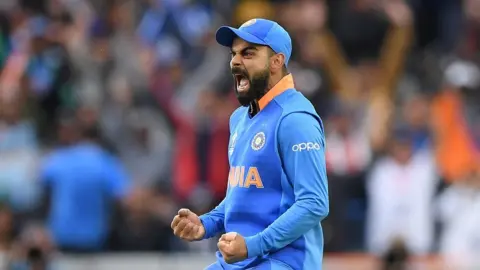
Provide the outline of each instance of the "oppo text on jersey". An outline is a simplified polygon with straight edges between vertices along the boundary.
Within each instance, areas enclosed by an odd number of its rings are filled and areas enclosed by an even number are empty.
[[[292,146],[292,150],[295,152],[307,151],[320,150],[321,148],[319,144],[318,143],[308,142],[306,143],[302,143],[296,144]]]

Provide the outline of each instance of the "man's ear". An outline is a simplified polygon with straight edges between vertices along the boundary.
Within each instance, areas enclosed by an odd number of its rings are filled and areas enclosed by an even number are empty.
[[[281,54],[275,54],[271,59],[271,68],[275,70],[282,70],[283,67],[285,63],[285,55],[280,53]]]

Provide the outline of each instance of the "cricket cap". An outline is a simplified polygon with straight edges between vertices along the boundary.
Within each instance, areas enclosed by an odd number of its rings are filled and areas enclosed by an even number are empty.
[[[265,19],[258,18],[256,19],[252,19],[244,23],[238,28],[223,26],[218,29],[216,33],[216,40],[221,46],[231,47],[235,38],[238,37],[250,43],[260,45],[268,46],[276,53],[282,53],[285,57],[285,66],[287,66],[292,53],[292,41],[287,31],[277,23],[273,21]]]

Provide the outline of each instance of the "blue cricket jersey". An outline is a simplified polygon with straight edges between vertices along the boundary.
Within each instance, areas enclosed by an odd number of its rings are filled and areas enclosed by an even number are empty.
[[[200,217],[206,231],[205,238],[211,238],[218,234],[228,232],[236,232],[245,237],[248,253],[246,260],[233,264],[226,264],[220,253],[216,253],[218,262],[225,269],[248,269],[262,264],[266,261],[273,261],[285,265],[285,269],[304,270],[318,270],[322,269],[323,249],[323,234],[320,222],[328,215],[329,206],[325,158],[325,140],[322,122],[311,103],[299,92],[294,89],[292,75],[287,75],[259,101],[260,112],[250,118],[247,107],[239,107],[230,118],[230,138],[228,155],[230,167],[226,197],[214,210]]]

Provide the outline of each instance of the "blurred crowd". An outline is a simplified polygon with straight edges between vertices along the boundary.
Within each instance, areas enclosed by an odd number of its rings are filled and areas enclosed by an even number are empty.
[[[296,88],[311,100],[324,121],[327,143],[326,156],[331,202],[330,216],[324,223],[326,252],[368,252],[394,261],[405,256],[438,253],[463,262],[480,254],[480,63],[479,55],[480,0],[196,0],[0,0],[0,250],[13,269],[47,269],[40,266],[54,251],[88,254],[109,251],[147,251],[170,252],[190,250],[212,252],[215,242],[181,243],[172,238],[170,222],[178,207],[188,207],[200,214],[209,210],[223,198],[228,174],[227,148],[229,115],[238,105],[234,95],[228,52],[217,45],[213,35],[220,24],[239,25],[250,18],[261,17],[276,20],[290,32],[294,49],[289,70],[294,76]]]

